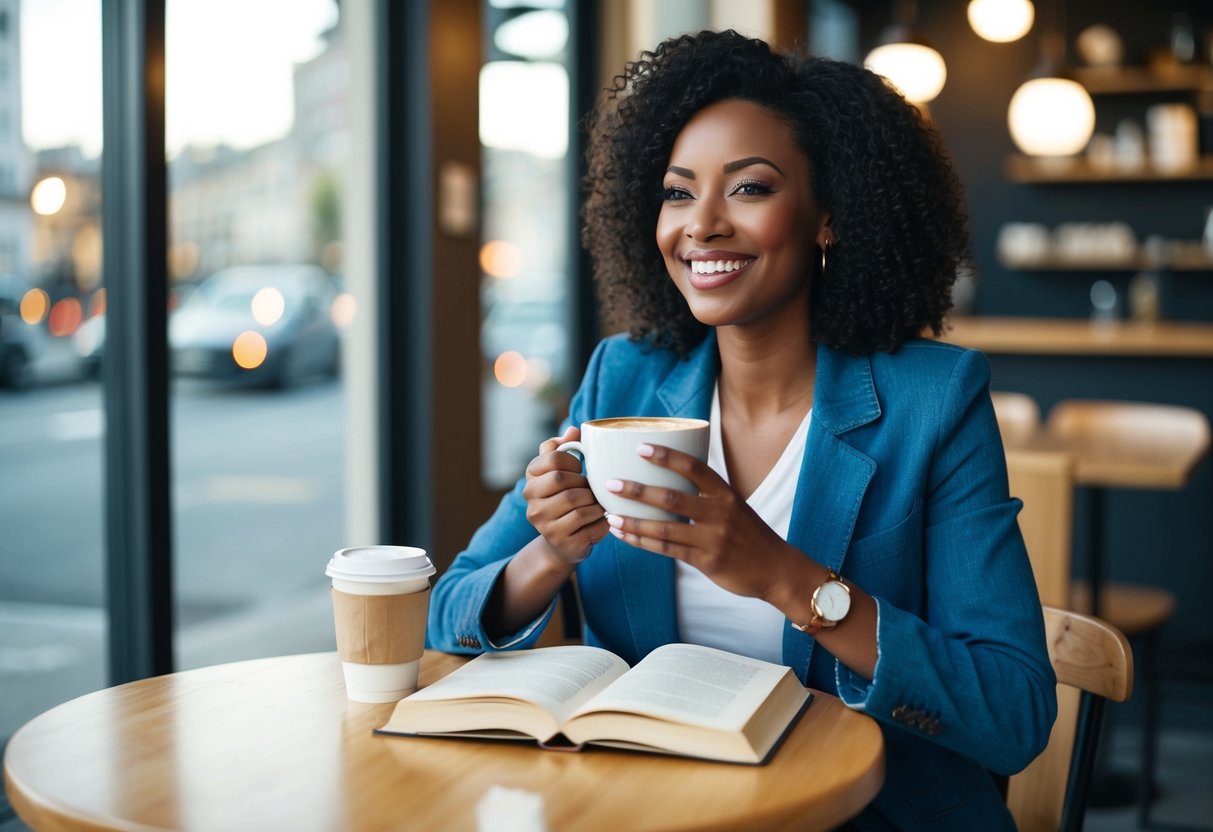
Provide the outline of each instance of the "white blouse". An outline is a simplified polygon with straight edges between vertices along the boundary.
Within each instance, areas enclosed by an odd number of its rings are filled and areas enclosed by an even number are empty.
[[[686,642],[710,646],[777,663],[782,663],[782,646],[785,617],[780,611],[763,600],[736,595],[720,587],[695,568],[676,560],[676,593],[677,621],[681,639]],[[751,508],[782,538],[787,539],[794,499],[812,413],[810,409],[773,467],[747,500]],[[714,391],[711,409],[708,465],[724,479],[728,479],[721,434],[719,386]]]

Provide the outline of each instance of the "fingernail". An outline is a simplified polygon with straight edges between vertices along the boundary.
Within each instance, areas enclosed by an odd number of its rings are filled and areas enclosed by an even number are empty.
[[[618,528],[612,527],[609,530],[610,533],[617,538],[622,539],[624,536],[624,532]]]
[[[652,445],[648,444],[640,444],[637,449],[638,454],[643,457],[651,457],[654,453],[654,449]]]
[[[623,520],[621,517],[611,514],[607,514],[606,518],[609,525],[614,528],[622,528],[623,524]]]
[[[605,486],[609,492],[621,492],[624,486],[622,481],[618,479],[610,479],[606,481]]]

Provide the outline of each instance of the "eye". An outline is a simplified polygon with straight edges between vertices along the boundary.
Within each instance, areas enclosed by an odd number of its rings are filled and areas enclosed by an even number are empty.
[[[663,189],[662,194],[662,200],[668,202],[687,200],[692,198],[690,193],[684,188],[679,186],[671,186]]]
[[[766,183],[758,180],[746,180],[737,184],[730,195],[745,196],[759,196],[774,193],[774,189]]]

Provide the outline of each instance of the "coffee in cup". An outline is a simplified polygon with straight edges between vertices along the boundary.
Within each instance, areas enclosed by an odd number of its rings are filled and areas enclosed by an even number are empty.
[[[630,499],[607,490],[605,484],[612,479],[636,481],[647,485],[680,490],[690,494],[698,494],[698,489],[682,476],[639,455],[637,449],[640,444],[662,445],[691,455],[706,462],[709,438],[709,422],[701,419],[674,417],[646,417],[634,416],[591,420],[581,424],[581,440],[562,443],[557,450],[574,453],[582,458],[591,489],[596,499],[608,513],[641,519],[676,520],[683,519],[674,513]]]
[[[325,569],[332,580],[332,593],[337,646],[342,663],[348,699],[359,702],[385,703],[398,701],[417,689],[419,662],[423,652],[430,587],[429,578],[437,571],[424,550],[413,547],[380,545],[346,548],[336,552]]]

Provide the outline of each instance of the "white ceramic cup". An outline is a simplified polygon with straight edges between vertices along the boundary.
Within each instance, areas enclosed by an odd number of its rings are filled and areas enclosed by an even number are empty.
[[[336,552],[325,569],[332,580],[335,627],[348,698],[356,702],[375,703],[395,702],[416,690],[420,656],[424,648],[426,614],[428,609],[430,578],[436,571],[424,550],[413,547],[380,545],[345,548]]]
[[[699,490],[682,476],[639,455],[637,449],[641,444],[662,445],[691,455],[706,462],[709,439],[709,422],[705,420],[675,417],[619,417],[587,421],[581,425],[581,440],[563,443],[558,449],[581,456],[593,495],[607,513],[642,519],[681,520],[679,515],[622,496],[607,490],[605,483],[612,479],[625,480],[697,494]]]

